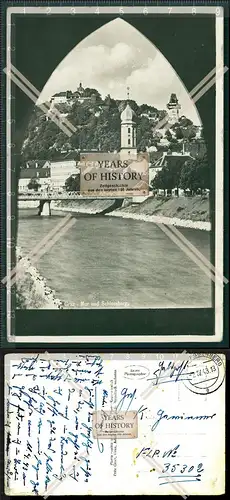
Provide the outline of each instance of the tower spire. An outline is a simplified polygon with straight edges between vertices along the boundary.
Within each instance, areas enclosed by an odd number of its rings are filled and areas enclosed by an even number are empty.
[[[126,89],[127,93],[127,97],[125,107],[121,114],[121,149],[120,153],[123,155],[132,155],[136,157],[137,152],[136,145],[136,124],[134,119],[135,113],[132,108],[129,98],[131,97],[129,93],[130,89],[128,86]]]

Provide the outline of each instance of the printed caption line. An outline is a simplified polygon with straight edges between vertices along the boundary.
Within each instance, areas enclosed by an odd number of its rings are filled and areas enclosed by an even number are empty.
[[[199,99],[213,86],[217,79],[218,78],[223,75],[227,70],[228,72],[228,67],[226,66],[223,68],[215,68],[208,73],[193,89],[190,93],[190,95],[193,99],[194,103]],[[169,121],[167,119],[163,119],[158,125],[158,128],[163,124],[167,123]],[[210,78],[215,73],[216,73],[215,77],[210,80],[203,88],[201,88]],[[8,76],[12,78],[12,74],[9,70],[4,70],[7,74]],[[22,90],[26,93],[27,93],[27,89],[23,86]],[[216,276],[219,276],[219,271],[215,269]],[[222,281],[228,282],[229,281],[225,278],[224,277]],[[162,226],[161,224],[161,229],[166,226],[164,223]],[[187,241],[187,246],[189,246],[191,242]],[[193,259],[191,260],[194,260],[196,256],[193,253]],[[212,265],[209,261],[209,267],[212,268]],[[178,237],[178,243],[179,241],[182,247],[181,243]],[[217,281],[216,277],[215,279],[214,277],[215,281]],[[197,94],[195,92],[199,91]],[[204,272],[206,273],[206,269]],[[34,86],[31,87],[35,88]],[[212,278],[210,279],[213,279],[213,275]],[[28,96],[31,97],[31,95]],[[201,89],[200,91],[198,90]],[[196,94],[195,96],[193,95]]]

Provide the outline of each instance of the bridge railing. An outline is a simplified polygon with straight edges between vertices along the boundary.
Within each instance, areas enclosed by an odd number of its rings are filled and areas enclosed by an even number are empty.
[[[62,199],[81,198],[80,192],[75,192],[77,191],[72,192],[68,192],[60,193],[57,191],[52,191],[54,192],[45,193],[39,192],[29,193],[18,193],[18,198],[22,200],[44,199],[47,200]]]

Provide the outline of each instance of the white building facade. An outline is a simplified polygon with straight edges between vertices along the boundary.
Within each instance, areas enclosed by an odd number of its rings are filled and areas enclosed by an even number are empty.
[[[61,190],[63,189],[65,185],[65,180],[72,175],[80,173],[80,169],[76,166],[76,161],[74,160],[61,160],[63,161],[58,161],[50,162],[50,174],[51,188]]]
[[[43,173],[43,169],[38,169],[38,170],[29,168],[25,169],[24,168],[23,177],[19,179],[18,189],[20,194],[31,191],[27,188],[31,180],[36,180],[40,186],[38,191],[50,190],[54,189],[60,191],[64,189],[67,178],[74,174],[78,174],[80,171],[79,167],[76,166],[76,160],[62,160],[58,161],[50,161],[45,163],[46,167],[49,166],[49,171],[47,175],[40,175]]]

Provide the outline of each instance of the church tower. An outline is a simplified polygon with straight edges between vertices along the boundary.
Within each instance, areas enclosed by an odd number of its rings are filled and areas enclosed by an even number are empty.
[[[180,116],[180,112],[181,106],[178,101],[176,94],[172,93],[169,101],[167,105],[168,111],[168,120],[169,124],[173,124],[177,122]]]
[[[120,153],[124,156],[132,156],[132,157],[137,155],[136,140],[136,132],[135,113],[132,109],[129,103],[129,89],[128,87],[127,98],[127,103],[125,108],[121,114],[121,148]]]
[[[83,94],[84,90],[83,85],[82,87],[82,82],[80,82],[79,87],[78,85],[77,91],[79,94]]]

